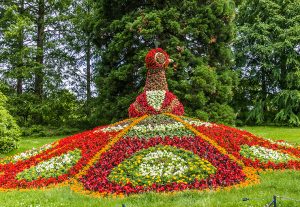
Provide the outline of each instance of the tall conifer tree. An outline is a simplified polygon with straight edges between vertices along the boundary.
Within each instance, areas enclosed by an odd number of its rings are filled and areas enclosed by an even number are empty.
[[[242,94],[238,96],[243,97],[237,105],[243,107],[243,111],[251,109],[247,119],[253,120],[257,123],[263,123],[276,121],[281,123],[293,125],[300,125],[300,41],[300,0],[289,0],[285,1],[275,0],[245,0],[240,7],[237,20],[238,28],[237,42],[235,46],[237,53],[237,66],[242,69]]]
[[[127,108],[144,86],[145,76],[144,57],[148,50],[154,47],[156,42],[167,51],[174,60],[174,64],[167,72],[170,90],[174,92],[184,104],[187,114],[214,121],[230,123],[234,123],[235,115],[229,104],[232,98],[233,88],[237,82],[236,74],[230,69],[233,63],[231,48],[231,43],[234,36],[234,26],[233,22],[235,11],[235,5],[233,1],[223,0],[218,1],[174,0],[156,1],[158,0],[135,1],[101,0],[96,3],[96,13],[93,33],[94,40],[102,52],[101,59],[98,66],[97,85],[99,92],[99,115],[104,122],[114,121],[127,115]]]

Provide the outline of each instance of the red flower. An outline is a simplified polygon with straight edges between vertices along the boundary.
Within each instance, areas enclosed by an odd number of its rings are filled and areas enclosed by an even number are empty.
[[[138,117],[146,114],[149,115],[153,115],[163,113],[171,113],[180,116],[184,114],[184,109],[183,105],[182,105],[174,94],[168,91],[166,91],[165,96],[165,98],[160,109],[158,110],[154,109],[149,103],[148,105],[146,92],[144,92],[137,97],[135,103],[131,104],[128,110],[130,118],[131,117]]]
[[[300,152],[297,148],[284,146],[285,145],[281,145],[274,143],[269,142],[271,141],[256,136],[248,132],[244,131],[234,128],[223,125],[212,124],[214,125],[210,127],[200,126],[194,126],[196,129],[205,135],[213,139],[221,146],[227,150],[227,152],[233,155],[238,159],[243,161],[246,166],[251,166],[260,169],[300,169],[300,161],[291,160],[286,163],[275,163],[271,161],[267,162],[262,162],[256,159],[255,161],[251,159],[241,156],[239,152],[242,148],[240,146],[244,145],[255,146],[260,146],[271,149],[280,151],[299,158],[300,156]]]
[[[155,48],[157,49],[153,49],[148,52],[145,58],[146,66],[146,67],[150,69],[167,68],[169,64],[169,56],[164,50],[160,48]]]
[[[209,187],[228,186],[243,181],[245,177],[240,166],[238,165],[227,156],[222,154],[212,146],[198,137],[189,137],[178,138],[178,137],[162,139],[160,136],[156,138],[152,138],[148,140],[145,139],[131,138],[122,139],[117,143],[108,151],[102,155],[98,163],[88,171],[88,173],[85,177],[81,178],[81,181],[84,185],[86,189],[103,193],[123,193],[127,194],[148,191],[152,190],[160,192],[161,191],[169,191],[189,189],[201,189]],[[158,145],[159,144],[164,145],[168,145],[189,150],[193,152],[202,158],[207,160],[218,169],[216,173],[208,178],[200,181],[196,180],[190,184],[182,183],[170,183],[166,185],[162,185],[153,183],[150,187],[138,186],[133,186],[129,183],[124,186],[109,181],[107,177],[108,177],[112,169],[123,161],[131,156],[137,151]]]
[[[94,130],[88,131],[68,137],[64,138],[59,141],[58,145],[27,160],[21,161],[21,160],[15,163],[4,164],[0,165],[0,172],[4,172],[0,176],[0,188],[18,188],[37,187],[41,187],[46,186],[52,184],[60,183],[66,180],[78,173],[98,151],[106,145],[111,136],[115,136],[115,133],[105,133],[99,130],[99,127]],[[77,148],[81,150],[82,157],[77,163],[77,164],[72,167],[67,174],[60,175],[56,178],[47,178],[49,179],[41,178],[32,181],[20,180],[16,180],[16,175],[20,172],[31,167],[31,166],[35,166],[39,163],[52,158],[56,156],[59,156]]]

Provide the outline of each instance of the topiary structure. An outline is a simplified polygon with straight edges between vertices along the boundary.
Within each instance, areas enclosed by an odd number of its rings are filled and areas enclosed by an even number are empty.
[[[183,106],[179,101],[175,95],[168,91],[168,87],[165,74],[165,71],[170,61],[168,54],[160,48],[156,48],[149,51],[145,58],[146,66],[148,69],[147,75],[146,84],[144,88],[144,92],[137,97],[135,102],[130,105],[129,112],[129,117],[137,117],[145,115],[152,115],[164,113],[172,113],[180,116],[184,114],[184,110]]]
[[[206,122],[183,116],[184,108],[175,95],[168,91],[165,74],[169,61],[167,53],[159,48],[150,51],[146,57],[146,65],[148,69],[146,86],[143,92],[129,108],[129,114],[130,118],[110,125],[98,127],[94,129],[62,139],[54,143],[7,158],[0,160],[0,186],[2,190],[36,188],[48,186],[70,185],[73,190],[97,196],[114,195],[124,195],[153,191],[160,192],[190,189],[211,189],[241,187],[259,182],[257,171],[264,169],[293,169],[300,170],[300,149],[283,141],[274,141],[255,136],[248,132],[223,125]]]

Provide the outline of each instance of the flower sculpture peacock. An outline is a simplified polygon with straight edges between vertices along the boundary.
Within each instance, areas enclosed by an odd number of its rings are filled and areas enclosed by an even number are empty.
[[[184,114],[184,108],[175,95],[168,91],[168,87],[165,74],[165,70],[168,66],[170,61],[168,54],[160,48],[156,48],[149,51],[145,58],[146,66],[148,70],[147,75],[146,84],[144,88],[144,92],[137,97],[135,102],[130,105],[129,112],[129,117],[138,117],[146,114],[151,115],[159,114],[164,113],[171,113],[179,116]]]
[[[148,70],[146,84],[144,90],[129,107],[129,118],[113,124],[99,127],[88,131],[61,139],[59,141],[0,160],[0,188],[5,191],[9,190],[53,187],[68,185],[75,191],[97,196],[116,195],[125,195],[153,191],[159,192],[178,191],[189,189],[210,189],[240,187],[260,182],[256,171],[263,169],[300,169],[300,149],[293,145],[282,141],[275,141],[258,137],[248,132],[220,124],[211,123],[184,116],[184,110],[183,106],[175,95],[168,91],[165,73],[169,63],[169,56],[164,50],[157,48],[149,51],[145,58],[146,66]]]

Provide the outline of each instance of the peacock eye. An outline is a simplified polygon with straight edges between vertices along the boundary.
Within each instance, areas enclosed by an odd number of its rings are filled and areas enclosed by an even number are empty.
[[[155,55],[155,61],[160,64],[164,64],[166,61],[166,57],[163,53],[157,52]]]

